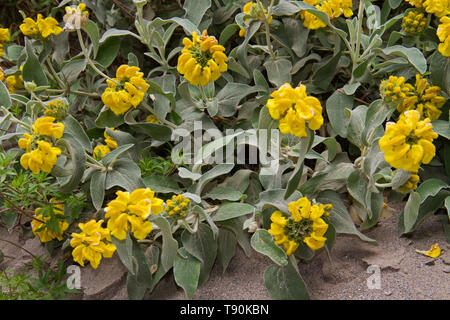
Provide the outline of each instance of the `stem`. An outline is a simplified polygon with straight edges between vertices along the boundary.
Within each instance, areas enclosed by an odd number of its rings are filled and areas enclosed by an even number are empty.
[[[67,96],[69,94],[73,94],[95,98],[99,98],[100,96],[99,94],[95,93],[91,93],[83,91],[75,90],[70,90],[70,88],[68,89],[46,89],[46,91],[53,93],[68,93],[63,95]]]
[[[77,29],[77,33],[79,42],[84,56],[89,64],[94,70],[96,72],[100,75],[104,77],[104,78],[114,82],[114,83],[119,84],[117,81],[111,78],[104,73],[96,67],[94,63],[89,56],[89,55],[86,49],[81,33],[80,29]]]
[[[264,13],[264,8],[260,0],[258,0],[258,5],[265,18],[264,19],[265,28],[266,42],[269,52],[270,55],[272,59],[275,59],[275,55],[273,51],[272,44],[270,38],[270,29],[268,20],[270,19],[271,15],[272,7],[274,3],[274,0],[271,0],[271,2],[268,9],[268,13],[266,16]]]
[[[385,184],[377,183],[376,182],[374,183],[376,187],[383,188],[385,188],[392,187],[392,183],[383,183]]]
[[[51,73],[60,87],[65,87],[64,83],[62,81],[58,75],[57,74],[49,58],[47,56],[46,62],[49,68]]]

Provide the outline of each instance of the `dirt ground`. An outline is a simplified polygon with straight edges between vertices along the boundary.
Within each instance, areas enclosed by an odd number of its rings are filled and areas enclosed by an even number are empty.
[[[378,241],[379,246],[370,245],[352,236],[338,235],[331,254],[332,262],[328,259],[326,252],[322,251],[311,261],[299,264],[300,271],[309,289],[312,299],[354,300],[407,299],[450,299],[450,246],[447,242],[440,221],[433,215],[428,216],[412,236],[399,238],[397,234],[397,220],[402,204],[389,204],[386,217],[381,219],[377,227],[364,234]],[[270,259],[256,252],[248,259],[239,248],[224,275],[219,265],[215,265],[209,281],[196,292],[193,299],[206,300],[258,300],[271,299],[263,283],[263,274],[268,265],[272,264]],[[71,299],[127,299],[126,286],[126,271],[117,257],[110,259],[104,259],[97,270],[88,267],[82,268],[81,279],[84,294],[71,297]],[[162,279],[152,294],[145,299],[186,299],[183,290],[177,287],[171,275]],[[6,243],[0,243],[0,247],[6,255],[17,257],[15,260],[7,260],[0,266],[1,270],[7,266],[16,267],[28,259],[26,253]],[[374,274],[367,272],[368,267],[377,265],[380,269],[381,289],[368,289],[367,280]],[[428,250],[433,243],[438,243],[442,251],[440,258],[433,259],[417,253],[415,249]],[[36,238],[21,244],[37,255],[46,253]],[[6,235],[6,230],[0,229],[0,237],[7,237],[13,241],[20,241],[17,234]]]

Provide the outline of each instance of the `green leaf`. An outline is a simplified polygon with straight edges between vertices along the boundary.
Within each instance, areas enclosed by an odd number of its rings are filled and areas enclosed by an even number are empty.
[[[124,119],[125,123],[126,123],[134,128],[138,131],[142,132],[156,140],[165,142],[166,141],[170,141],[172,133],[172,130],[168,127],[164,125],[160,124],[152,123],[140,122],[138,123],[133,117],[132,110],[131,110],[125,114]]]
[[[323,204],[332,204],[333,207],[330,214],[329,218],[328,218],[335,228],[337,233],[351,234],[356,235],[362,240],[373,244],[377,244],[377,242],[361,233],[357,230],[349,214],[347,209],[339,196],[335,191],[331,190],[325,190],[320,193],[316,199],[319,202]]]
[[[199,25],[205,13],[211,6],[211,0],[186,0],[184,3],[183,7],[186,12],[185,17],[183,17],[187,19],[197,26]]]
[[[107,40],[112,37],[121,37],[127,35],[133,36],[134,37],[140,40],[140,37],[136,34],[128,30],[123,30],[112,28],[110,29],[109,29],[104,33],[99,41],[100,44],[102,44]]]
[[[449,188],[449,185],[441,180],[434,178],[430,178],[432,179],[428,179],[421,184],[420,185],[417,189],[416,191],[420,196],[420,202],[423,203],[427,198],[431,196],[432,197],[436,196],[441,189],[445,188]]]
[[[185,248],[180,248],[174,262],[173,270],[174,274],[174,278],[177,285],[183,288],[185,292],[188,299],[192,298],[196,290],[198,285],[201,267],[201,262],[187,251]]]
[[[104,165],[106,167],[110,166],[114,161],[116,161],[119,156],[134,146],[133,144],[124,144],[126,145],[119,146],[115,149],[104,156],[101,161]]]
[[[288,203],[298,200],[302,196],[299,191],[295,191],[288,199],[284,199],[285,191],[284,189],[270,189],[264,191],[259,194],[259,201],[256,205],[257,209],[261,211],[269,207],[273,207],[285,213],[289,212]]]
[[[280,59],[276,60],[270,59],[263,64],[267,72],[268,78],[270,82],[278,88],[285,83],[291,83],[291,73],[292,65],[290,61],[286,59]]]
[[[98,53],[95,58],[95,61],[102,65],[103,67],[107,68],[113,63],[117,56],[120,48],[121,39],[118,37],[108,37],[103,43],[100,39],[100,46],[98,50]],[[106,33],[113,29],[109,29],[103,36],[102,39],[104,38]]]
[[[198,182],[195,186],[195,190],[194,194],[201,195],[202,191],[206,184],[215,178],[222,175],[227,174],[234,168],[234,163],[223,163],[215,166],[210,170],[203,174],[201,176]]]
[[[326,90],[329,86],[335,75],[337,68],[338,63],[340,59],[342,50],[338,52],[340,53],[335,54],[318,68],[314,73],[312,77],[313,84],[319,88]]]
[[[209,198],[215,200],[221,200],[238,201],[243,197],[242,193],[233,189],[234,188],[218,186],[213,189],[204,196],[205,198]]]
[[[115,246],[120,259],[123,264],[129,271],[132,275],[136,274],[133,264],[132,259],[132,248],[133,244],[129,234],[127,232],[127,236],[126,239],[122,240],[117,239],[113,236],[111,236],[111,240],[114,245]]]
[[[430,76],[433,84],[438,86],[450,96],[450,57],[445,57],[436,50],[431,56],[429,60],[430,66],[429,68],[430,72]],[[448,136],[445,137],[449,138]]]
[[[193,234],[190,233],[186,230],[184,230],[181,236],[181,240],[183,245],[187,252],[188,252],[196,258],[201,261],[201,268],[199,280],[199,286],[203,285],[208,279],[216,258],[217,252],[217,240],[214,239],[212,230],[206,225],[200,222],[197,232]]]
[[[250,234],[245,230],[243,230],[243,225],[246,219],[247,218],[243,216],[232,219],[226,220],[219,222],[220,226],[227,229],[232,231],[235,235],[237,241],[239,245],[245,253],[247,257],[249,257],[252,251],[251,249],[249,237]]]
[[[319,172],[313,176],[309,179],[302,185],[300,186],[299,190],[301,193],[306,195],[313,194],[317,191],[320,186],[327,176],[329,174],[325,172]]]
[[[365,123],[361,138],[364,145],[368,146],[371,142],[369,138],[373,131],[377,129],[381,125],[383,124],[386,119],[389,119],[392,114],[395,110],[395,108],[390,108],[380,100],[376,100],[372,102],[368,108],[365,120]]]
[[[163,239],[161,257],[161,263],[165,270],[169,270],[174,265],[174,261],[176,258],[178,247],[178,243],[173,237],[171,227],[168,221],[161,215],[153,216],[151,221],[155,223],[159,228],[162,234]]]
[[[64,122],[64,126],[66,131],[68,132],[82,145],[84,149],[90,153],[94,152],[93,151],[91,143],[87,135],[81,125],[79,121],[75,119],[72,115],[68,115],[65,119]]]
[[[248,85],[241,83],[227,83],[220,91],[216,96],[218,103],[218,109],[219,107],[218,115],[227,117],[232,116],[236,112],[239,102],[245,97],[260,90],[256,87],[252,87]]]
[[[201,221],[207,220],[206,221],[212,230],[214,239],[217,239],[219,231],[218,227],[216,225],[210,215],[203,210],[203,208],[198,205],[196,205],[192,208],[192,212],[198,214],[200,218],[200,222]]]
[[[326,111],[332,127],[340,137],[346,138],[347,136],[348,127],[351,119],[345,116],[344,109],[352,109],[353,105],[353,97],[344,94],[336,90],[328,99],[326,102]]]
[[[447,210],[447,214],[450,221],[450,196],[448,196],[445,200],[445,206]]]
[[[360,148],[364,147],[363,146],[362,136],[365,128],[366,119],[366,115],[368,110],[367,106],[361,105],[351,111],[350,122],[348,128],[347,135],[347,139],[352,143]]]
[[[364,174],[361,170],[356,170],[352,172],[348,178],[347,185],[347,189],[350,194],[353,198],[355,200],[359,202],[362,206],[367,207],[365,199],[366,198],[366,194],[368,191],[368,183],[367,179]]]
[[[94,207],[97,210],[101,209],[104,199],[106,183],[106,176],[107,176],[106,172],[96,171],[95,171],[91,178],[90,185],[90,193]]]
[[[411,176],[411,172],[404,170],[400,168],[394,171],[393,176],[391,183],[392,185],[392,189],[394,190],[399,188],[408,181]]]
[[[141,178],[141,173],[139,167],[131,160],[127,158],[121,158],[116,161],[112,166],[112,171],[107,171],[106,184],[106,191],[115,186],[119,186],[125,189],[130,192],[134,191],[136,189],[145,187],[145,186]]]
[[[88,35],[92,43],[94,54],[94,56],[97,56],[97,54],[99,46],[99,30],[97,24],[91,20],[88,20],[87,22],[82,28]]]
[[[0,106],[2,106],[6,108],[9,108],[12,104],[12,103],[8,90],[3,82],[0,81]]]
[[[236,24],[229,24],[222,30],[220,35],[219,38],[219,42],[221,45],[225,45],[228,40],[238,31],[240,30],[240,27]]]
[[[65,133],[60,141],[64,143],[64,140],[67,148],[69,152],[71,157],[72,167],[72,174],[70,178],[59,187],[62,193],[67,193],[75,189],[79,184],[83,175],[85,170],[86,156],[84,149],[78,141],[67,133]]]
[[[424,74],[427,69],[427,62],[421,51],[417,48],[413,47],[409,48],[399,45],[396,45],[382,49],[376,48],[375,51],[379,51],[386,55],[391,55],[403,57],[407,59],[417,70],[420,74]]]
[[[416,223],[419,211],[419,208],[421,200],[420,194],[416,192],[411,192],[407,202],[404,209],[404,229],[405,233],[407,233],[411,231]]]
[[[37,86],[48,86],[48,80],[42,68],[42,66],[34,52],[32,45],[29,39],[25,37],[25,45],[27,57],[26,61],[23,67],[22,73],[24,82],[30,82],[34,81]]]
[[[119,126],[124,123],[123,115],[115,115],[110,109],[105,107],[103,111],[102,110],[95,121],[96,126],[99,128],[114,128]]]
[[[167,176],[163,176],[152,175],[148,176],[143,179],[145,185],[150,188],[154,191],[158,193],[174,193],[178,194],[182,192],[182,191],[178,185],[178,183],[172,178]]]
[[[217,257],[222,266],[223,273],[225,273],[228,266],[231,260],[235,255],[237,242],[236,237],[233,232],[223,228],[219,228],[218,245],[218,255]]]
[[[307,287],[296,267],[295,268],[291,261],[287,266],[283,267],[272,265],[267,268],[264,274],[264,283],[268,291],[271,298],[275,300],[308,300],[310,299]]]
[[[241,216],[243,216],[254,212],[255,208],[251,205],[243,203],[227,203],[219,207],[217,212],[213,217],[213,221],[220,221],[227,220]]]
[[[147,287],[143,286],[141,286],[141,283],[136,279],[138,278],[134,276],[128,272],[127,276],[127,280],[126,282],[128,298],[130,300],[141,300],[144,298]]]
[[[442,136],[448,139],[450,139],[450,122],[445,120],[434,120],[436,121],[432,121],[433,129],[433,131]]]
[[[272,235],[268,231],[264,229],[258,229],[253,235],[251,239],[251,244],[252,248],[258,252],[267,256],[278,265],[283,267],[288,265],[288,258],[284,250],[277,245],[276,245]]]
[[[84,71],[86,69],[87,61],[86,59],[82,58],[76,58],[78,59],[74,59],[70,60],[67,64],[66,62],[61,70],[61,72],[62,78],[70,84],[74,82],[79,77],[80,73]]]

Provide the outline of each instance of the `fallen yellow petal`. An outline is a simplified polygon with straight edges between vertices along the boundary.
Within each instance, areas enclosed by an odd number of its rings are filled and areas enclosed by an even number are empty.
[[[426,251],[416,250],[416,252],[423,254],[432,258],[436,258],[440,256],[441,252],[441,250],[438,245],[437,243],[430,247],[430,250]]]

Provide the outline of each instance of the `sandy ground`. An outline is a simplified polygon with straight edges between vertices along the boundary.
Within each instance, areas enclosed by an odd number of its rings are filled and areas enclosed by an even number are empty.
[[[402,204],[390,204],[389,211],[393,216],[381,219],[379,225],[365,234],[378,241],[379,246],[369,245],[352,236],[339,235],[331,253],[332,264],[323,250],[311,261],[300,264],[300,271],[309,289],[312,299],[359,300],[404,299],[450,299],[450,246],[447,242],[440,221],[434,216],[428,216],[412,236],[399,238],[397,234],[397,220]],[[219,265],[215,266],[210,280],[196,292],[193,299],[230,299],[270,299],[263,282],[263,275],[266,267],[272,263],[270,259],[255,252],[248,258],[239,249],[224,275]],[[185,299],[183,289],[177,289],[172,278],[167,277],[155,290],[149,299]],[[370,265],[378,265],[380,269],[380,289],[368,289],[367,280],[374,274],[366,272]],[[436,260],[420,254],[414,250],[428,250],[430,245],[438,242],[443,252]]]
[[[325,252],[321,250],[312,260],[299,265],[300,271],[309,289],[312,299],[355,300],[406,299],[450,299],[450,246],[447,242],[440,221],[433,215],[428,216],[412,236],[399,238],[397,234],[397,220],[402,204],[389,204],[387,218],[382,218],[377,226],[364,234],[378,241],[379,246],[370,245],[353,236],[339,235],[331,253],[332,263],[328,258]],[[263,283],[263,274],[268,265],[272,264],[270,259],[256,252],[248,259],[239,248],[224,275],[219,264],[214,267],[209,281],[195,292],[194,299],[205,300],[260,300],[271,299]],[[105,260],[96,271],[91,268],[82,268],[82,283],[92,286],[85,289],[84,296],[74,296],[70,299],[127,299],[126,286],[126,271],[118,258]],[[171,274],[163,278],[151,295],[147,295],[145,299],[186,299],[183,289],[177,287]],[[27,258],[27,253],[18,254],[18,248],[0,242],[0,248],[8,256],[18,256],[16,260],[7,260],[0,267],[16,266]],[[367,281],[373,274],[367,272],[368,266],[379,266],[381,289],[368,289]],[[428,250],[433,243],[438,243],[442,250],[441,256],[436,260],[417,253],[415,249]],[[36,238],[21,244],[36,254],[46,253]],[[19,241],[19,236],[15,232],[7,237],[12,241]],[[5,237],[6,230],[0,230],[0,236]]]

